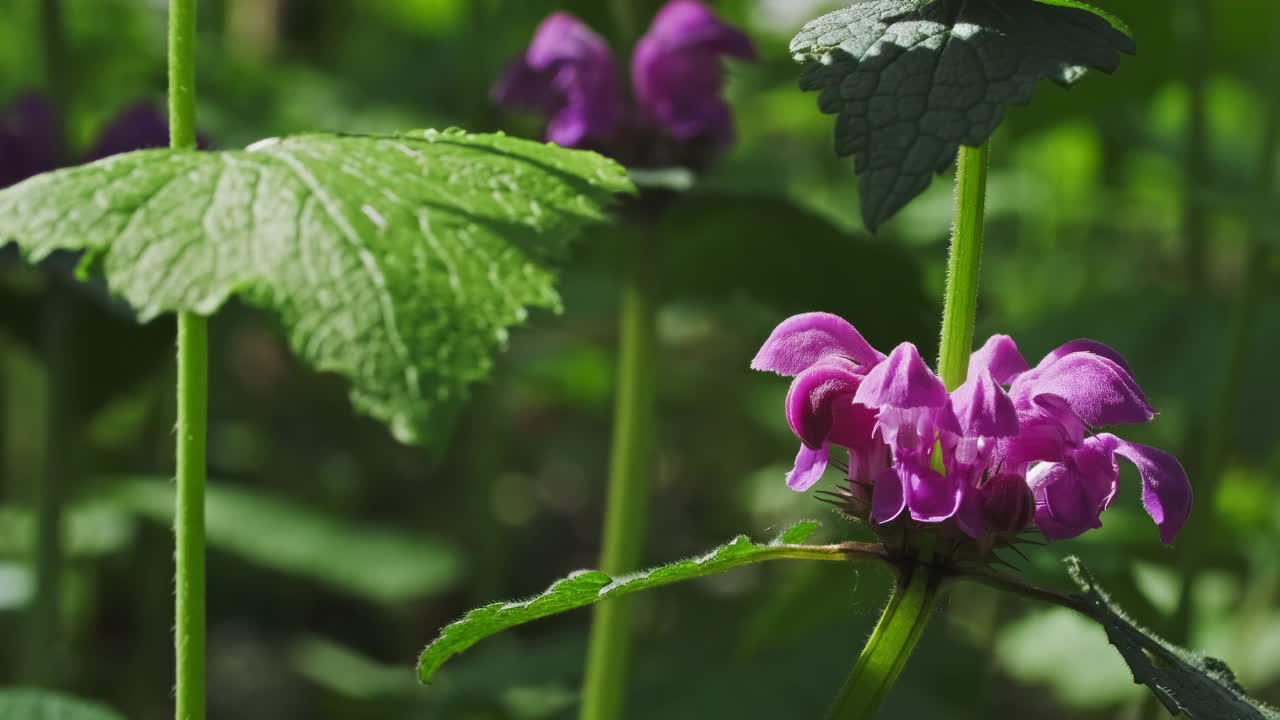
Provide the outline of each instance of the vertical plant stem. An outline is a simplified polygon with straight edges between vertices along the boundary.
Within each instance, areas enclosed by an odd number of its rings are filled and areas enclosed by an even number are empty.
[[[939,372],[948,390],[953,390],[965,381],[974,339],[984,223],[985,199],[989,160],[989,142],[979,147],[961,146],[957,161],[954,222],[948,264],[940,345]]]
[[[26,630],[26,651],[22,665],[24,680],[31,685],[51,686],[56,684],[60,651],[61,581],[64,563],[61,531],[69,481],[70,460],[76,453],[67,451],[76,441],[72,404],[74,377],[71,362],[74,352],[74,307],[69,288],[50,276],[48,293],[42,308],[41,327],[41,353],[46,373],[46,412],[40,481],[36,496],[36,525],[34,565],[35,587]],[[64,60],[63,10],[61,0],[43,0],[40,13],[46,88],[60,110],[66,107]]]
[[[601,569],[611,574],[628,572],[637,568],[643,552],[654,451],[657,335],[656,324],[659,266],[657,240],[647,232],[628,236],[621,307],[620,338],[614,425],[607,496]],[[590,636],[581,710],[581,720],[615,720],[622,716],[626,686],[627,662],[631,641],[631,597],[620,597],[596,605]]]
[[[868,720],[876,717],[881,705],[896,682],[923,633],[941,596],[940,580],[931,568],[922,564],[910,570],[910,575],[900,578],[891,598],[849,677],[845,682],[828,716],[832,720]]]
[[[176,565],[175,642],[176,664],[176,720],[204,720],[206,711],[205,503],[208,358],[207,319],[192,313],[178,314],[176,476],[177,487],[175,517]],[[171,146],[176,149],[196,148],[195,61],[196,0],[170,0],[169,35],[169,115]]]

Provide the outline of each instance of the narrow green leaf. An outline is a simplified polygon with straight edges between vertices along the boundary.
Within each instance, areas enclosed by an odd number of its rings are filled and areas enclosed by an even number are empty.
[[[1103,627],[1111,644],[1116,647],[1131,671],[1135,682],[1146,685],[1172,715],[1184,715],[1192,720],[1280,720],[1280,713],[1248,698],[1228,666],[1215,658],[1196,655],[1170,644],[1134,624],[1097,584],[1095,579],[1077,558],[1069,557],[1067,561],[1072,577],[1084,593],[1080,596],[1089,612]]]
[[[1135,51],[1132,39],[1103,16],[1065,0],[1043,3],[1036,0],[864,0],[809,22],[791,44],[792,54],[806,66],[800,82],[803,89],[818,91],[821,111],[837,115],[835,137],[837,154],[854,157],[866,225],[874,230],[927,188],[932,176],[949,168],[960,145],[979,146],[993,134],[1010,105],[1030,103],[1035,84],[1048,77],[1067,87],[1091,68],[1111,72],[1118,68],[1122,54]]]
[[[76,699],[57,693],[37,689],[15,688],[0,689],[0,720],[123,720],[122,716],[105,706]]]
[[[804,522],[790,528],[769,544],[756,544],[745,536],[741,536],[703,556],[616,578],[595,570],[581,571],[557,582],[538,596],[519,602],[498,602],[470,611],[461,619],[443,628],[439,636],[425,648],[419,659],[418,668],[421,681],[427,683],[443,663],[483,639],[515,626],[552,615],[587,606],[609,597],[618,596],[723,572],[745,565],[789,556],[789,552],[809,538],[819,525],[814,522]]]
[[[0,247],[15,240],[33,262],[61,249],[87,251],[88,260],[145,320],[173,310],[212,314],[234,293],[280,318],[297,353],[314,368],[348,377],[355,407],[387,423],[401,441],[425,443],[432,423],[461,398],[468,384],[489,373],[492,353],[504,345],[509,327],[525,320],[528,307],[558,308],[554,268],[565,257],[569,241],[584,224],[602,220],[614,194],[632,190],[623,168],[600,155],[500,136],[428,131],[384,136],[307,135],[263,141],[246,150],[210,153],[167,150],[142,151],[40,176],[0,192]]]
[[[294,576],[306,578],[390,606],[451,588],[461,576],[461,561],[455,549],[405,533],[355,525],[339,518],[280,499],[214,481],[207,488],[206,510],[207,534],[210,547],[234,554],[254,564]],[[174,491],[171,481],[144,478],[121,480],[111,496],[120,506],[149,519],[168,525],[173,521]]]

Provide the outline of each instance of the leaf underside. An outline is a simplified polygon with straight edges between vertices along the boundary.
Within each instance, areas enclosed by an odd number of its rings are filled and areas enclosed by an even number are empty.
[[[1280,712],[1257,703],[1248,697],[1226,664],[1214,658],[1198,656],[1171,645],[1132,623],[1123,612],[1097,585],[1093,577],[1077,558],[1067,558],[1071,575],[1083,592],[1080,596],[1092,617],[1102,625],[1110,642],[1119,652],[1129,667],[1136,683],[1146,685],[1172,715],[1184,715],[1192,720],[1279,720]]]
[[[2,688],[0,692],[0,720],[122,720],[121,716],[106,707],[72,698],[56,693],[36,689],[14,688]]]
[[[976,146],[985,142],[1000,124],[1009,105],[1029,103],[1036,83],[1047,78],[1069,87],[1090,68],[1112,73],[1119,66],[1122,54],[1135,52],[1133,40],[1105,16],[1068,0],[864,0],[809,22],[790,45],[795,60],[805,64],[800,87],[818,92],[821,111],[836,115],[835,144],[837,155],[854,157],[865,224],[874,230],[927,188],[933,175],[948,169],[961,145]]]
[[[711,575],[749,564],[778,557],[777,549],[802,543],[819,527],[815,522],[803,522],[792,527],[767,544],[754,543],[745,536],[741,536],[703,556],[616,578],[599,571],[579,571],[555,583],[540,595],[520,602],[498,602],[472,610],[461,619],[444,627],[438,637],[424,649],[419,659],[418,670],[421,681],[427,683],[447,660],[483,639],[515,626],[556,614],[588,606],[608,597],[616,597],[677,582]]]
[[[42,175],[0,192],[0,247],[15,240],[32,262],[61,249],[87,251],[87,259],[145,320],[174,310],[213,314],[233,293],[279,317],[296,352],[314,368],[348,377],[355,407],[389,424],[398,440],[422,444],[433,439],[426,430],[463,396],[466,386],[489,373],[492,353],[504,345],[509,327],[525,320],[528,307],[559,309],[553,270],[565,256],[568,242],[584,224],[602,220],[614,194],[632,190],[622,167],[601,156],[502,136],[429,131],[383,136],[306,135],[260,142],[244,151],[214,152],[151,150],[116,156],[93,164]]]

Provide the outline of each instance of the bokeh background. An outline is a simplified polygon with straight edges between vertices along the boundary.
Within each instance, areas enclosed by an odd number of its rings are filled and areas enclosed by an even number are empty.
[[[611,404],[621,231],[606,226],[585,237],[563,279],[564,313],[534,315],[433,453],[397,445],[381,425],[352,413],[341,382],[300,368],[269,319],[234,303],[213,321],[210,442],[210,687],[213,718],[545,719],[574,717],[589,614],[568,614],[483,643],[448,665],[430,689],[416,685],[415,655],[442,625],[476,604],[537,593],[556,577],[593,564],[598,551]],[[1198,492],[1194,521],[1174,549],[1162,547],[1139,502],[1136,472],[1123,469],[1121,495],[1101,530],[1014,560],[1039,582],[1066,587],[1060,557],[1078,553],[1139,622],[1229,662],[1254,696],[1280,703],[1280,447],[1275,356],[1280,347],[1275,140],[1280,89],[1280,6],[1272,0],[1097,0],[1132,24],[1140,50],[1114,77],[1090,76],[1071,92],[1043,84],[1033,107],[1015,108],[995,139],[978,336],[1008,331],[1031,359],[1076,336],[1098,338],[1124,353],[1162,416],[1126,436],[1177,452]],[[747,362],[773,325],[793,312],[821,309],[846,315],[881,349],[907,338],[934,352],[951,200],[947,177],[873,237],[861,228],[852,169],[832,155],[831,122],[797,86],[786,43],[803,22],[835,4],[810,0],[725,0],[712,5],[754,37],[763,59],[728,70],[740,144],[670,208],[661,226],[667,302],[661,314],[660,448],[646,558],[655,563],[698,553],[742,531],[765,538],[796,519],[819,518],[831,540],[857,533],[825,506],[782,485],[796,445],[780,413],[786,382],[748,371]],[[137,720],[171,717],[171,591],[172,320],[137,328],[101,291],[6,259],[0,267],[0,686],[39,681],[105,702]],[[375,131],[450,125],[536,136],[537,120],[497,111],[488,89],[547,12],[570,9],[607,36],[616,35],[608,3],[586,0],[207,0],[200,5],[200,128],[221,148],[298,130]],[[640,598],[631,715],[647,719],[817,717],[849,668],[887,595],[890,578],[877,568],[794,565],[751,568]],[[1098,629],[1065,612],[968,586],[953,593],[884,711],[891,718],[1158,718]],[[73,144],[85,147],[114,113],[138,101],[163,102],[165,8],[161,0],[62,0],[62,31],[46,31],[41,0],[0,0],[0,107],[27,90],[56,94]],[[40,678],[23,638],[33,621],[34,499],[53,468],[70,501],[56,643],[42,650]],[[39,341],[50,308],[71,306],[78,332],[60,349]],[[47,82],[50,64],[66,68],[58,88]],[[647,19],[659,3],[632,0]]]

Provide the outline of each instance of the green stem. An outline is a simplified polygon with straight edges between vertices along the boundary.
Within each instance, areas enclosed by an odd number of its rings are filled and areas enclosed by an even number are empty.
[[[613,440],[607,496],[601,569],[612,575],[636,570],[641,560],[647,522],[649,482],[653,467],[655,422],[657,280],[659,273],[658,250],[654,236],[638,232],[628,243],[620,321],[620,340]],[[596,607],[590,636],[580,719],[585,720],[614,720],[621,716],[625,695],[627,663],[631,639],[631,598],[623,597],[602,602]]]
[[[989,142],[977,148],[962,146],[957,161],[954,222],[947,273],[939,359],[939,373],[950,392],[965,381],[974,339],[983,235],[983,224],[989,157]]]
[[[180,313],[178,318],[175,539],[176,543],[176,597],[174,638],[176,658],[176,720],[204,720],[206,711],[205,653],[206,647],[205,547],[206,437],[208,384],[208,346],[207,319],[192,313]],[[170,0],[169,37],[169,118],[171,146],[176,149],[196,148],[195,61],[196,0]]]
[[[928,565],[918,565],[900,579],[881,617],[850,675],[845,682],[828,716],[832,720],[868,720],[876,717],[879,709],[906,665],[941,597],[941,577]]]
[[[56,683],[60,642],[61,584],[64,561],[62,526],[69,480],[70,460],[76,453],[67,451],[67,444],[75,442],[73,403],[75,374],[71,362],[74,355],[74,305],[68,288],[50,276],[48,293],[42,309],[41,330],[41,353],[46,372],[46,418],[42,449],[42,470],[36,498],[35,589],[28,619],[26,653],[22,667],[28,683],[52,687]],[[64,54],[63,10],[61,0],[44,0],[41,4],[41,21],[46,85],[50,94],[63,109],[66,105]]]

